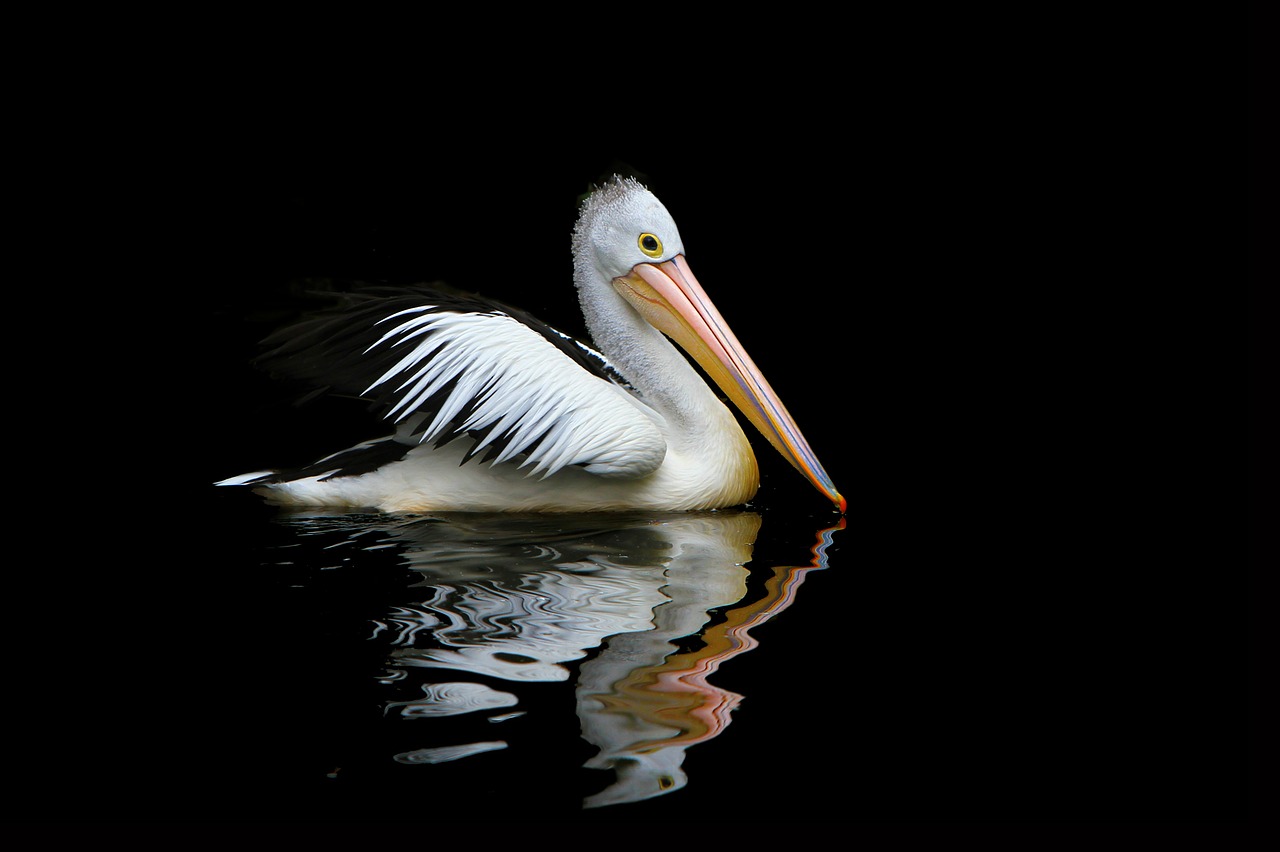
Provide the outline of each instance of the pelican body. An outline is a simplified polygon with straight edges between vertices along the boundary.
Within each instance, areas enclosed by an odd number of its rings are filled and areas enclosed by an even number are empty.
[[[787,411],[743,349],[692,274],[675,221],[655,196],[632,178],[613,178],[585,199],[573,235],[574,279],[593,349],[517,309],[473,295],[432,288],[359,291],[338,308],[319,313],[273,335],[265,360],[275,371],[373,401],[395,428],[394,435],[350,448],[296,470],[260,471],[223,480],[219,485],[251,485],[270,502],[287,506],[375,508],[388,512],[698,510],[743,505],[760,486],[756,457],[737,420],[671,341],[682,347],[780,453],[843,512],[846,505]]]

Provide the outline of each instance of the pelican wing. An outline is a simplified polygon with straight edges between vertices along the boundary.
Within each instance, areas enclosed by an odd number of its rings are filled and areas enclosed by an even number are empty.
[[[601,355],[525,313],[479,297],[443,290],[384,290],[358,293],[340,307],[311,317],[267,339],[277,347],[263,358],[273,370],[372,401],[396,427],[398,441],[441,445],[465,435],[473,442],[465,457],[493,463],[513,462],[545,477],[573,464],[601,476],[638,477],[657,469],[667,447],[654,413],[631,393]]]

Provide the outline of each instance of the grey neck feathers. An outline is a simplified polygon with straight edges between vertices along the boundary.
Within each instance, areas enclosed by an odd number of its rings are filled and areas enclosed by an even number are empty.
[[[671,341],[646,321],[607,284],[577,280],[585,274],[597,275],[596,270],[579,268],[575,270],[580,301],[586,325],[596,347],[640,393],[646,403],[681,423],[685,429],[696,430],[704,421],[707,405],[720,405],[697,371]]]

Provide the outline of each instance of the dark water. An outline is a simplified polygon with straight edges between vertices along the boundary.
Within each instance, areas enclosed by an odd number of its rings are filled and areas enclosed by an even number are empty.
[[[48,593],[20,647],[40,649],[22,675],[14,762],[25,816],[72,821],[349,821],[445,828],[506,821],[656,822],[1117,820],[1229,818],[1242,808],[1241,733],[1230,716],[1236,677],[1214,666],[1215,624],[1160,609],[1170,598],[1155,585],[1141,589],[1083,563],[1048,558],[1056,546],[1012,561],[994,545],[1000,523],[974,534],[939,526],[945,546],[924,546],[881,516],[859,519],[769,507],[689,515],[543,518],[277,514],[246,493],[218,490],[202,513],[157,511],[133,518],[144,533],[160,520],[185,534],[164,544],[123,524],[113,541],[63,541],[65,588]]]
[[[331,736],[348,744],[307,754],[316,783],[358,797],[382,786],[433,805],[492,814],[558,815],[641,802],[668,814],[707,815],[703,809],[734,795],[725,783],[752,764],[761,769],[796,759],[788,737],[757,740],[733,760],[704,763],[697,755],[731,731],[746,697],[733,689],[748,659],[773,621],[793,607],[810,572],[827,569],[839,520],[792,543],[790,563],[752,560],[763,518],[752,511],[663,516],[538,518],[473,517],[385,519],[376,516],[294,517],[278,521],[263,553],[284,607],[316,611],[315,599],[341,600],[373,582],[386,587],[376,609],[336,612],[351,644],[332,653],[351,662],[345,682],[336,682],[322,636],[340,625],[308,632],[298,652],[322,663],[314,686],[326,683],[349,705],[348,718],[332,720]],[[804,718],[812,706],[811,685],[783,658],[775,660],[770,698],[759,702],[755,723]],[[297,710],[329,717],[335,708],[316,695]]]
[[[251,558],[228,568],[253,587],[255,600],[216,632],[232,639],[234,691],[262,699],[213,723],[234,725],[236,736],[217,735],[218,774],[245,792],[243,804],[275,814],[362,819],[713,819],[733,817],[740,801],[779,779],[835,772],[855,760],[822,716],[835,689],[826,667],[843,653],[814,643],[814,630],[798,625],[789,639],[769,640],[799,618],[806,595],[832,594],[829,580],[845,523],[836,515],[778,520],[771,535],[760,512],[733,511],[684,515],[391,518],[375,515],[257,517]],[[814,780],[814,790],[787,807],[793,814],[828,815],[844,787]]]

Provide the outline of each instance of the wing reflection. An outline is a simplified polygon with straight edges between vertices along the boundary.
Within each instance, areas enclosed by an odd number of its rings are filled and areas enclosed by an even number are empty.
[[[400,672],[425,669],[451,673],[423,686],[421,699],[386,703],[386,714],[416,721],[476,712],[509,718],[520,701],[515,694],[453,677],[495,678],[513,684],[573,680],[581,736],[598,750],[585,766],[614,772],[615,781],[583,802],[589,807],[641,800],[682,788],[688,780],[681,768],[687,748],[720,735],[742,697],[709,682],[723,662],[756,646],[749,631],[789,606],[808,571],[826,566],[826,548],[844,521],[819,533],[808,565],[761,568],[764,584],[749,581],[753,546],[762,521],[759,514],[745,511],[639,516],[559,516],[461,515],[393,519],[365,516],[294,518],[304,531],[337,531],[370,549],[394,547],[424,593],[420,603],[396,607],[377,623],[374,636],[391,643],[389,667]],[[505,747],[506,743],[482,742],[420,749],[396,756],[399,762],[434,763]]]

